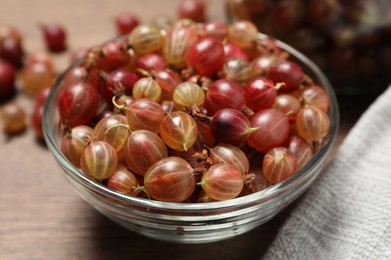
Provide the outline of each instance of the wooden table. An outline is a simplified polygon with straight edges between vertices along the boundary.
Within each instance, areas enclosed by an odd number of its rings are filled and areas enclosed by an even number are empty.
[[[246,234],[224,241],[214,243],[195,245],[184,245],[152,240],[133,233],[115,224],[100,214],[79,198],[58,172],[54,160],[46,147],[35,140],[33,131],[29,129],[21,135],[9,139],[0,133],[0,259],[176,259],[260,259],[273,239],[277,231],[295,205],[292,205],[270,222]],[[176,7],[179,1],[170,0],[161,1],[145,0],[141,1],[75,0],[8,1],[0,0],[0,23],[13,24],[24,34],[24,43],[27,52],[43,49],[43,43],[38,24],[53,21],[58,21],[64,24],[68,30],[70,50],[90,46],[111,38],[115,35],[113,17],[121,11],[128,10],[136,12],[143,21],[148,21],[161,14],[175,17]],[[336,142],[340,143],[350,128],[372,100],[372,97],[341,98],[342,121],[341,131]],[[209,2],[208,15],[209,19],[225,20],[222,0],[215,0]],[[31,115],[31,99],[22,92],[14,99],[23,105]],[[59,72],[68,64],[68,53],[53,57]]]

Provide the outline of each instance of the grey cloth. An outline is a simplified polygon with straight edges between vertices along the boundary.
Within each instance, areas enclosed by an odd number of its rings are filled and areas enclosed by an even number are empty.
[[[331,164],[305,195],[280,229],[275,239],[265,255],[265,259],[318,259],[339,259],[391,259],[391,86],[366,110],[339,148]]]

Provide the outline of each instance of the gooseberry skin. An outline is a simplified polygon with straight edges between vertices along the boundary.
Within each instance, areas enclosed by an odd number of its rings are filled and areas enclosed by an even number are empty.
[[[156,102],[159,102],[161,98],[162,91],[160,85],[151,77],[145,77],[138,80],[137,80],[133,87],[132,94],[135,99],[146,98],[150,99]]]
[[[76,167],[80,168],[80,159],[83,152],[88,142],[88,140],[92,138],[93,134],[93,129],[90,127],[85,125],[81,125],[75,127],[71,129],[71,131],[67,133],[62,137],[60,146],[60,150],[69,161]]]
[[[182,158],[171,156],[158,161],[149,168],[144,177],[144,186],[148,194],[153,198],[159,201],[174,202],[182,202],[189,198],[194,191],[196,183],[192,168],[189,163]]]
[[[166,147],[160,137],[153,133],[147,130],[138,130],[131,133],[125,142],[123,150],[123,156],[128,167],[135,173],[141,176],[144,176],[149,167],[161,159],[168,156],[168,152]]]
[[[80,82],[75,84],[71,85],[64,89],[60,97],[59,104],[59,109],[61,121],[66,124],[70,124],[70,126],[86,125],[92,120],[96,113],[98,108],[99,101],[99,97],[97,89],[91,85],[84,82]]]
[[[263,172],[264,176],[269,183],[275,184],[280,182],[288,178],[293,175],[296,171],[297,167],[297,160],[295,156],[291,151],[284,147],[275,147],[266,153],[263,159],[262,166],[263,164]]]
[[[249,173],[250,165],[249,161],[245,153],[239,148],[235,146],[230,144],[220,143],[212,148],[210,151],[210,155],[209,156],[212,160],[214,165],[215,164],[222,163],[235,165],[237,169],[244,175]]]
[[[124,41],[112,41],[96,49],[91,50],[87,55],[87,61],[92,63],[96,68],[106,71],[111,71],[127,65],[131,60],[131,56],[128,51],[126,45]]]
[[[182,0],[179,5],[177,11],[177,15],[178,17],[183,19],[184,18],[190,19],[196,22],[200,23],[205,21],[205,5],[203,1],[201,0]]]
[[[198,132],[197,136],[196,141],[193,147],[196,147],[201,150],[202,149],[206,146],[208,147],[212,147],[215,145],[216,141],[216,140],[212,133],[211,129],[210,124],[205,123],[198,121],[196,121]]]
[[[101,95],[104,99],[106,103],[112,107],[113,105],[112,98],[114,96],[118,97],[122,95],[131,95],[133,88],[134,84],[139,80],[139,76],[136,73],[122,69],[117,69],[110,72],[110,73],[103,77],[103,83],[98,85],[99,90]]]
[[[8,37],[0,41],[0,59],[4,60],[12,64],[15,68],[19,68],[22,67],[24,58],[25,56],[25,52],[22,43],[19,39],[17,39],[10,37]]]
[[[281,86],[281,90],[285,90],[290,91],[295,90],[299,88],[302,82],[304,74],[301,67],[297,64],[291,61],[283,61],[270,67],[267,73],[267,77],[275,83],[275,84],[280,83],[286,83]]]
[[[206,93],[205,102],[205,106],[209,114],[213,115],[215,113],[220,109],[225,108],[230,108],[238,110],[244,109],[246,105],[245,95],[243,88],[239,84],[234,81],[226,79],[221,79],[212,83],[208,89]]]
[[[168,63],[176,68],[184,68],[186,65],[186,54],[188,50],[196,41],[198,37],[195,24],[190,22],[186,24],[177,25],[171,28],[167,33],[163,50],[163,54]]]
[[[12,103],[8,103],[1,109],[0,118],[3,123],[3,131],[7,134],[13,135],[14,134],[18,134],[22,132],[26,129],[26,113],[23,107],[15,102],[10,102]]]
[[[207,36],[213,37],[221,41],[222,41],[227,38],[228,32],[228,27],[226,23],[218,21],[209,21],[211,22],[206,22],[202,24],[201,28],[199,30],[199,34],[203,37],[209,37]]]
[[[248,81],[252,76],[252,71],[249,62],[239,58],[232,58],[225,60],[221,70],[218,73],[220,77],[226,79],[235,81],[240,83],[244,83]]]
[[[179,111],[184,109],[184,107],[189,106],[193,106],[201,107],[204,103],[205,99],[205,95],[203,89],[202,91],[201,87],[196,84],[189,82],[183,82],[176,87],[173,93],[173,98],[172,96],[175,106],[175,108]]]
[[[198,134],[198,130],[196,122],[193,117],[184,112],[180,111],[173,111],[175,112],[168,113],[163,120],[160,125],[160,134],[162,139],[166,145],[175,150],[180,151],[185,151],[191,148],[195,142]]]
[[[165,100],[161,102],[161,105],[165,113],[169,113],[175,111],[175,106],[173,101],[167,100]]]
[[[128,106],[126,113],[127,122],[129,126],[132,131],[139,130],[148,130],[156,134],[158,134],[160,130],[160,124],[163,119],[165,115],[165,112],[160,104],[149,99],[138,99]]]
[[[45,44],[46,44],[47,49],[51,51],[52,52],[61,52],[65,50],[66,50],[66,38],[67,34],[65,29],[64,26],[58,23],[52,23],[42,26],[42,30]]]
[[[36,138],[40,141],[44,141],[44,136],[42,126],[43,119],[43,115],[44,105],[42,104],[38,105],[35,105],[33,111],[31,115],[31,125],[34,131]]]
[[[212,132],[217,141],[220,142],[238,145],[245,142],[248,138],[252,132],[257,131],[257,128],[252,128],[249,120],[243,113],[237,110],[229,108],[224,108],[226,109],[221,109],[214,113],[210,121],[211,129]]]
[[[266,179],[263,174],[263,169],[262,163],[258,163],[263,160],[262,159],[258,157],[259,158],[254,159],[252,165],[251,163],[249,172],[254,175],[254,180],[250,183],[249,183],[248,187],[252,193],[257,192],[263,190],[271,185]]]
[[[140,24],[140,20],[135,14],[128,12],[121,12],[123,13],[119,13],[115,18],[115,25],[116,31],[118,36],[130,33],[134,28]]]
[[[248,61],[249,59],[246,53],[238,46],[234,44],[230,43],[225,43],[224,46],[225,59],[229,59],[236,58]]]
[[[148,72],[159,70],[163,70],[167,68],[168,66],[167,62],[166,61],[161,55],[153,53],[149,53],[151,54],[147,54],[141,57],[137,60],[137,67]]]
[[[109,144],[103,141],[91,141],[86,147],[81,155],[80,161],[80,165],[82,170],[86,176],[98,181],[106,179],[110,177],[116,170],[118,161],[116,152],[114,148]]]
[[[277,95],[277,89],[272,81],[264,77],[256,77],[247,83],[245,87],[245,94],[246,102],[247,106],[256,111],[271,107],[275,100]]]
[[[330,122],[327,113],[320,109],[314,106],[310,105],[306,105],[301,109],[300,109],[296,116],[296,128],[299,135],[303,138],[308,141],[318,141],[326,135],[329,130],[330,126]]]
[[[123,194],[136,195],[137,193],[135,189],[139,184],[138,180],[135,175],[131,172],[123,168],[118,168],[109,178],[107,184],[108,187]]]
[[[314,85],[311,86],[303,89],[301,92],[300,98],[301,98],[304,104],[316,106],[326,112],[328,111],[330,102],[327,94],[325,90],[322,88],[318,86]]]
[[[164,41],[160,28],[150,22],[149,24],[141,24],[133,29],[129,36],[129,42],[136,53],[136,54],[141,56],[150,53],[152,53],[159,50],[163,47]]]
[[[153,74],[156,81],[160,86],[162,91],[162,100],[172,100],[172,96],[175,89],[181,82],[182,84],[182,79],[178,73],[170,69],[167,69],[163,70],[159,70],[157,71]]]
[[[215,200],[221,201],[224,200],[232,199],[238,196],[242,190],[244,186],[243,175],[234,165],[221,163],[211,166],[203,175],[200,183],[202,188],[208,196]]]
[[[258,30],[256,26],[251,22],[249,21],[244,20],[240,21],[237,21],[230,25],[228,29],[228,42],[235,44],[242,48],[247,49],[253,47],[258,34]]]
[[[42,89],[35,95],[34,100],[35,106],[44,105],[46,101],[47,97],[48,97],[51,90],[51,86],[47,86]]]
[[[270,67],[271,67],[282,60],[284,58],[280,56],[275,54],[266,54],[257,57],[252,60],[251,65],[251,69],[254,74],[257,75],[265,76]]]
[[[7,38],[12,38],[18,41],[20,41],[22,40],[22,36],[20,32],[16,27],[6,24],[1,24],[0,27],[0,42]]]
[[[11,96],[16,90],[15,84],[16,76],[16,72],[13,66],[9,63],[5,61],[0,60],[0,99]]]
[[[195,68],[198,73],[208,76],[216,72],[220,69],[224,62],[225,57],[224,56],[224,48],[222,42],[212,37],[206,37],[198,40],[190,47],[187,53],[186,59],[187,65]]]
[[[54,72],[51,64],[44,62],[30,62],[25,65],[22,69],[20,73],[20,78],[23,84],[24,89],[29,95],[34,95],[42,89],[52,84],[54,79]]]
[[[94,73],[90,73],[90,76],[89,74],[84,66],[78,66],[69,70],[65,75],[62,82],[61,81],[61,85],[65,85],[65,86],[77,83],[81,81],[90,80],[94,86],[98,80],[98,76]]]
[[[276,97],[274,102],[271,107],[274,108],[279,109],[285,113],[290,120],[295,120],[297,112],[300,110],[301,106],[300,101],[292,95],[286,94],[281,94]]]
[[[257,112],[250,118],[251,127],[258,127],[258,129],[251,134],[247,141],[248,145],[256,150],[261,153],[265,153],[274,147],[280,146],[288,138],[290,130],[290,126],[289,121],[286,115],[280,110],[272,108],[267,108],[269,109],[264,109]]]
[[[123,147],[125,142],[129,135],[129,131],[125,128],[118,125],[121,124],[127,124],[127,119],[124,115],[118,114],[114,114],[104,118],[99,121],[94,128],[93,140],[98,141],[104,141],[110,144],[117,152],[121,151]]]
[[[313,147],[307,142],[305,140],[298,136],[292,136],[289,138],[288,145],[288,149],[296,156],[297,160],[297,170],[301,169],[305,164],[311,160],[314,155]]]

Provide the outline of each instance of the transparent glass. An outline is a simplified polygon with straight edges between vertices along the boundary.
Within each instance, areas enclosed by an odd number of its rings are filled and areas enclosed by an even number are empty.
[[[329,132],[322,142],[319,150],[309,163],[299,170],[295,175],[280,183],[253,194],[225,201],[205,203],[176,203],[162,202],[124,195],[114,191],[88,178],[77,168],[72,165],[60,151],[61,133],[59,119],[58,103],[64,77],[72,68],[79,64],[76,63],[59,76],[50,93],[44,109],[44,119],[43,126],[46,143],[59,167],[60,172],[82,198],[98,211],[117,223],[132,231],[136,232],[151,238],[182,243],[202,243],[226,239],[246,232],[268,221],[307,190],[325,167],[330,159],[332,147],[336,138],[339,121],[339,114],[336,97],[330,83],[316,65],[303,55],[291,47],[277,40],[278,45],[287,52],[291,53],[291,57],[302,65],[306,73],[313,78],[314,82],[325,87],[330,99],[330,110],[329,115],[331,124]],[[266,37],[260,33],[259,38]]]

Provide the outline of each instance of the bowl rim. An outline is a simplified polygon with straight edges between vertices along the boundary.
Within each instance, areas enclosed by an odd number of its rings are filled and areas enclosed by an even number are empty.
[[[330,120],[330,128],[327,134],[323,139],[328,140],[307,163],[292,176],[282,182],[275,184],[260,191],[247,195],[224,201],[217,201],[205,203],[187,203],[164,202],[122,194],[107,187],[85,176],[82,171],[70,163],[61,152],[59,144],[57,143],[50,125],[50,115],[57,91],[60,87],[62,81],[67,73],[72,69],[80,65],[81,59],[68,66],[56,79],[45,103],[43,115],[43,130],[45,141],[50,151],[60,165],[66,169],[66,174],[70,177],[96,193],[118,201],[122,203],[161,210],[172,211],[192,211],[213,210],[250,205],[257,203],[261,200],[268,200],[288,190],[292,187],[304,180],[315,166],[323,162],[330,152],[337,136],[339,125],[339,109],[336,95],[328,79],[315,63],[312,62],[308,57],[291,46],[275,38],[262,33],[258,33],[258,39],[273,39],[277,46],[288,52],[290,56],[298,60],[315,75],[319,78],[319,81],[327,93],[330,100],[329,117],[334,120]],[[110,42],[125,38],[126,36],[112,39],[106,42]]]

